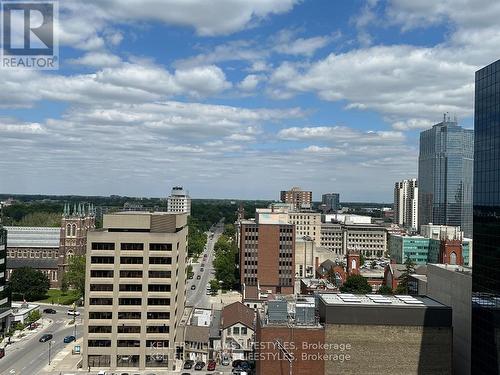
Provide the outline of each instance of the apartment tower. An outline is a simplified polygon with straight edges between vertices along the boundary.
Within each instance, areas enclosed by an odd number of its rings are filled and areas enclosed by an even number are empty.
[[[171,370],[175,360],[177,333],[177,328],[183,312],[185,300],[187,225],[187,214],[159,213],[130,211],[104,215],[103,220],[103,229],[90,231],[88,235],[87,248],[84,339],[83,346],[83,368],[103,368],[137,370],[160,368]]]
[[[403,227],[409,228],[417,230],[418,228],[418,185],[416,179],[407,179],[395,183],[394,194],[394,203],[395,223]]]
[[[290,190],[286,191],[281,191],[280,198],[281,202],[293,205],[294,209],[298,210],[305,209],[311,209],[312,205],[312,191],[306,191],[300,190],[302,189],[298,187],[294,187]]]
[[[167,199],[167,212],[185,213],[190,214],[191,210],[191,199],[187,192],[182,186],[176,186],[172,188],[171,195]]]

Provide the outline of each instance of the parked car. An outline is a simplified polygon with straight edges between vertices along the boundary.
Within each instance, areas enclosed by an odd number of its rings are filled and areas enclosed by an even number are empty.
[[[228,357],[223,357],[221,363],[223,366],[227,366],[230,365],[231,362],[230,361]]]
[[[214,371],[216,368],[216,362],[213,360],[209,360],[207,367],[207,370],[210,371]]]
[[[196,289],[196,285],[192,285],[191,288],[191,290],[195,290]]]
[[[205,367],[205,363],[201,361],[200,361],[198,362],[197,362],[194,368],[194,369],[198,371],[203,369]]]
[[[71,335],[64,337],[63,342],[65,343],[69,343],[76,340],[76,337],[72,335]]]
[[[39,342],[46,342],[52,339],[53,337],[53,335],[51,334],[45,334],[40,337]]]
[[[55,310],[51,308],[47,308],[43,310],[43,313],[50,314],[56,314],[56,310]]]
[[[194,361],[192,360],[186,360],[183,367],[185,369],[192,369],[193,365],[194,365]]]
[[[200,280],[201,279],[201,275],[197,275],[197,280]]]
[[[67,313],[67,315],[74,316],[80,316],[81,313],[79,311],[73,310],[68,310]]]
[[[204,268],[200,268],[200,272],[203,272],[204,270]]]

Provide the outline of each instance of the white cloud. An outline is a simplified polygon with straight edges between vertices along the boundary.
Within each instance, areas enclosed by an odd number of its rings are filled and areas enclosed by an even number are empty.
[[[253,74],[250,74],[245,77],[238,85],[239,88],[244,91],[252,91],[256,89],[260,81],[261,77],[257,75]]]
[[[79,65],[82,65],[92,67],[107,67],[120,65],[122,61],[119,57],[110,53],[106,52],[91,51],[85,54],[81,57],[76,59],[71,59],[67,60],[67,62]]]
[[[278,133],[278,137],[285,140],[312,140],[328,142],[343,143],[352,143],[356,144],[361,143],[371,143],[378,144],[388,142],[396,142],[400,143],[406,139],[403,133],[395,131],[361,131],[351,128],[343,126],[318,126],[316,127],[292,127],[283,129]]]

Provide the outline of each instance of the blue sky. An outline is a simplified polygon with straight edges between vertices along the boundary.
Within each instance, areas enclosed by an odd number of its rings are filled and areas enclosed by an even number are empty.
[[[279,191],[295,185],[312,190],[315,200],[324,192],[339,192],[343,201],[390,201],[395,180],[417,177],[418,133],[440,121],[445,111],[458,118],[460,125],[473,127],[474,71],[498,59],[500,7],[496,1],[484,0],[480,8],[471,0],[418,1],[398,0],[385,1],[279,0],[94,0],[61,2],[58,32],[60,43],[60,69],[56,71],[0,71],[0,193],[15,193],[165,196],[173,185],[183,184],[195,198],[227,198],[278,199]]]

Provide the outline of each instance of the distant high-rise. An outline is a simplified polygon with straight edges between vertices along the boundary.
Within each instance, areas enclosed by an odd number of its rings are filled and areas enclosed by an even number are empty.
[[[475,77],[475,121],[474,178],[474,240],[472,286],[473,296],[472,301],[472,374],[500,374],[500,214],[500,77],[500,60],[477,71]]]
[[[312,205],[312,191],[306,191],[300,190],[302,189],[298,187],[294,187],[290,190],[286,191],[281,191],[280,195],[280,199],[282,203],[292,204],[296,210],[307,209],[311,209]]]
[[[191,199],[187,192],[183,188],[182,186],[175,186],[172,188],[171,195],[167,199],[167,212],[183,213],[187,213],[189,215],[191,211]]]
[[[423,131],[420,135],[420,146],[418,184],[418,222],[419,226],[431,223],[443,225],[460,226],[466,237],[472,236],[472,189],[473,167],[473,143],[474,135],[473,130],[465,129],[459,126],[456,121],[452,121],[445,115],[443,122],[436,124],[430,129]]]
[[[8,318],[11,312],[10,307],[11,306],[10,295],[7,284],[6,280],[7,276],[6,264],[7,244],[7,232],[0,223],[0,334],[5,334],[7,329],[8,329],[7,324]]]
[[[396,183],[395,182],[394,195],[394,211],[395,223],[401,226],[414,229],[418,229],[418,184],[416,179],[407,179]]]
[[[340,197],[339,193],[328,193],[322,195],[322,208],[324,213],[328,213],[335,212],[340,209]]]

